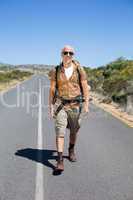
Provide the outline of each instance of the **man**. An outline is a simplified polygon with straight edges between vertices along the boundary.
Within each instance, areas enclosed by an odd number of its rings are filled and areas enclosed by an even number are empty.
[[[74,149],[76,142],[78,130],[79,130],[80,126],[81,118],[80,120],[81,107],[82,105],[82,112],[88,113],[89,99],[89,93],[86,73],[79,63],[73,59],[75,53],[74,48],[68,45],[66,45],[62,50],[61,52],[62,62],[58,68],[59,69],[54,69],[50,71],[50,76],[51,84],[50,82],[49,101],[50,115],[55,118],[56,143],[56,146],[58,154],[57,167],[54,169],[58,171],[63,171],[64,169],[63,157],[64,143],[64,136],[66,128],[70,128],[70,135],[68,153],[69,160],[74,163],[76,160]],[[53,100],[55,96],[55,92],[57,88],[58,92],[58,96],[56,97],[56,101],[54,104]],[[81,99],[82,94],[84,98],[84,102],[82,104],[82,97]]]

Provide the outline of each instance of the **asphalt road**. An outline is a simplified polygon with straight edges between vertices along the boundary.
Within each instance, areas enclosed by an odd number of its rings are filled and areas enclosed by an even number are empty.
[[[64,159],[65,163],[65,171],[59,176],[53,174],[53,169],[56,163],[55,139],[54,126],[54,122],[48,118],[48,111],[47,107],[49,82],[46,76],[35,75],[31,80],[26,81],[19,86],[5,93],[0,95],[0,200],[133,200],[133,129],[123,123],[109,114],[91,104],[90,105],[90,111],[88,117],[83,122],[80,130],[76,148],[76,152],[78,161],[75,163],[70,163],[67,158],[68,139],[69,135],[68,131],[66,132],[65,139]]]

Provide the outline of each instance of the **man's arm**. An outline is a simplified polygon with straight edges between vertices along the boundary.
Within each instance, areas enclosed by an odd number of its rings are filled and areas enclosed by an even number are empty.
[[[54,113],[53,100],[55,93],[55,81],[51,80],[49,94],[49,113],[50,119],[52,117],[53,119]]]
[[[56,85],[55,81],[51,80],[49,94],[49,105],[50,107],[53,103],[53,99],[55,94],[55,85]]]
[[[84,111],[87,112],[89,111],[89,90],[87,80],[82,80],[81,82],[83,91],[84,101],[85,99],[84,106]]]
[[[49,113],[52,118],[53,116],[53,101],[55,94],[56,83],[55,74],[55,70],[51,70],[49,73],[50,82],[49,97]]]
[[[83,67],[80,66],[79,68],[80,76],[80,80],[82,88],[83,95],[85,102],[83,104],[83,109],[86,113],[87,112],[90,110],[88,109],[89,105],[89,91],[88,80],[87,75]]]

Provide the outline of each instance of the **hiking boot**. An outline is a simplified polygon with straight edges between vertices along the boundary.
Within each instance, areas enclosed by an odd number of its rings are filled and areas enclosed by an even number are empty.
[[[76,156],[74,152],[74,148],[69,149],[71,148],[68,149],[68,153],[69,155],[68,156],[70,161],[72,162],[76,162],[77,161]]]
[[[64,171],[64,165],[63,160],[58,160],[57,163],[57,167],[56,165],[55,171],[61,171],[59,172]]]

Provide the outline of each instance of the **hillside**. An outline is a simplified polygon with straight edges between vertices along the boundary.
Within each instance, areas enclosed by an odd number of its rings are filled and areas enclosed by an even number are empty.
[[[133,60],[128,60],[122,57],[104,66],[92,69],[90,68],[85,68],[86,71],[88,76],[88,82],[91,87],[92,92],[95,92],[99,97],[101,101],[102,102],[109,103],[114,102],[118,104],[121,108],[124,112],[125,111],[130,114],[133,114]]]

